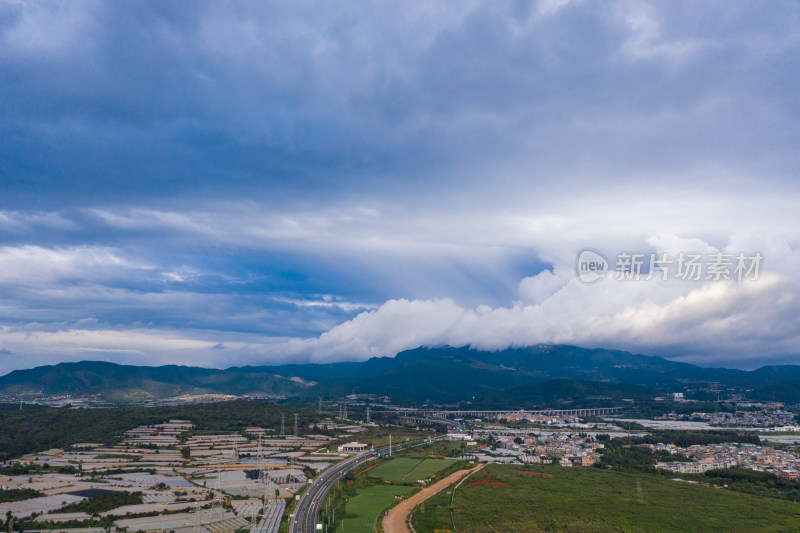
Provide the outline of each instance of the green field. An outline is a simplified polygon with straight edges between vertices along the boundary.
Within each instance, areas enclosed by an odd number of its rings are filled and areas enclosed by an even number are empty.
[[[591,468],[542,468],[489,465],[458,488],[453,505],[453,514],[458,532],[566,531],[571,532],[783,532],[800,530],[800,505],[789,501],[762,497],[722,489],[689,484],[650,474],[637,474]],[[433,498],[414,512],[413,520],[416,532],[452,531],[449,507],[450,498],[444,493]]]
[[[453,464],[452,461],[432,459],[416,459],[401,457],[395,458],[384,464],[377,467],[369,472],[369,477],[379,477],[387,481],[400,484],[405,483],[414,483],[419,479],[427,478]]]
[[[441,471],[454,464],[454,461],[450,460],[425,459],[421,462],[405,476],[406,481],[414,482],[419,479],[425,479]]]
[[[394,483],[404,483],[403,477],[423,461],[419,459],[400,458],[395,458],[369,471],[369,477],[378,477]]]
[[[346,505],[347,516],[357,515],[357,518],[347,518],[340,523],[336,530],[337,532],[356,533],[373,533],[375,529],[375,523],[382,511],[396,502],[395,495],[406,495],[413,491],[414,487],[404,486],[383,486],[379,485],[366,488],[360,490],[357,496],[349,498]]]

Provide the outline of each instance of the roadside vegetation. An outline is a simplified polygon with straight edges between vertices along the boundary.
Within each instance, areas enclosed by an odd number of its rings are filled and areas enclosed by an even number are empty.
[[[414,487],[408,486],[382,485],[373,485],[359,489],[355,495],[347,499],[345,503],[345,518],[337,523],[336,532],[374,532],[377,524],[382,517],[385,510],[391,507],[402,499],[408,496],[416,490]]]

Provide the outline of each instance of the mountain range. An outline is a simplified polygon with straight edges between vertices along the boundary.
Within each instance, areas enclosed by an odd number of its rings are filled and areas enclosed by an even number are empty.
[[[800,389],[800,365],[767,366],[751,371],[720,368],[707,368],[629,352],[562,345],[539,345],[495,351],[484,351],[463,347],[419,348],[402,352],[394,357],[377,357],[361,362],[233,367],[224,370],[172,365],[156,367],[120,365],[106,362],[90,361],[52,365],[14,371],[0,378],[0,395],[96,395],[113,402],[128,402],[204,393],[243,394],[271,394],[302,397],[332,397],[354,393],[384,395],[416,402],[451,403],[480,401],[498,405],[514,390],[513,398],[527,397],[530,402],[547,400],[545,383],[555,380],[570,380],[572,389],[579,393],[582,387],[575,384],[594,382],[593,392],[602,395],[623,391],[629,397],[647,393],[645,389],[628,386],[668,389],[694,383],[722,383],[760,391],[766,396],[778,389],[784,401],[791,400]],[[539,382],[538,388],[524,387]],[[555,389],[563,389],[563,381]]]

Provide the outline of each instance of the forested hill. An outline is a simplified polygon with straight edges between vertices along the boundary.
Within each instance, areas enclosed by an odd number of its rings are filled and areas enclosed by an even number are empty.
[[[13,395],[97,394],[110,401],[127,402],[199,393],[246,394],[273,394],[287,396],[325,397],[361,393],[385,395],[417,402],[428,401],[445,403],[488,398],[508,388],[557,379],[640,385],[647,387],[669,388],[688,383],[714,382],[746,385],[750,388],[762,389],[776,383],[800,380],[800,366],[765,367],[752,371],[704,367],[616,350],[590,349],[564,345],[539,345],[495,351],[484,351],[463,347],[419,348],[402,352],[395,357],[380,357],[361,362],[235,367],[224,370],[172,365],[157,367],[119,365],[112,363],[91,361],[53,365],[15,371],[0,378],[0,394]]]

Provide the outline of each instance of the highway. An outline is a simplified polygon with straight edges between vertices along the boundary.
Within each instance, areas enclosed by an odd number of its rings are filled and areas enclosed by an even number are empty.
[[[350,470],[374,458],[377,452],[383,454],[388,453],[389,446],[360,453],[339,462],[324,472],[316,478],[299,500],[290,521],[289,533],[310,533],[315,532],[317,523],[319,523],[319,514],[327,494],[336,482]],[[393,451],[398,451],[427,443],[427,439],[420,441],[399,443],[393,446]],[[432,441],[443,440],[445,436],[433,437]]]

